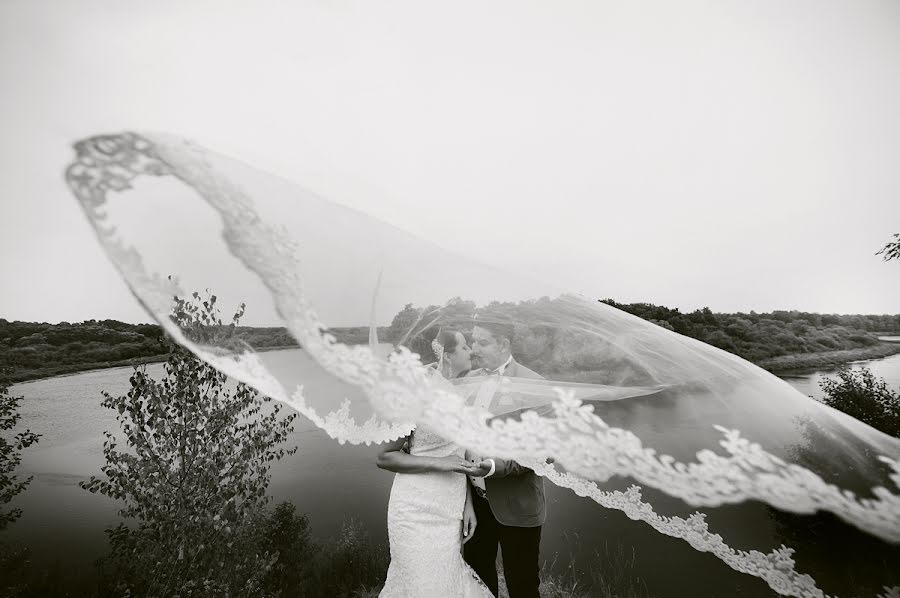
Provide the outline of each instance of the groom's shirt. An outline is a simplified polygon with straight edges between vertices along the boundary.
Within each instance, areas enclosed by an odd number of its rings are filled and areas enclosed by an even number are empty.
[[[487,372],[487,375],[502,375],[512,362],[512,355],[510,355],[506,362],[499,367],[494,370]]]
[[[489,409],[496,388],[493,385],[486,383],[483,387],[487,392],[477,394],[474,405],[484,409]],[[500,367],[493,370],[489,370],[483,369],[484,375],[491,376],[502,376],[512,361],[512,354]],[[483,496],[486,495],[486,489],[483,477],[478,477],[470,476],[470,480],[478,493]],[[493,459],[484,459],[491,463],[491,469],[485,477],[489,477],[495,473],[496,465]],[[481,458],[476,458],[472,460],[479,463]]]

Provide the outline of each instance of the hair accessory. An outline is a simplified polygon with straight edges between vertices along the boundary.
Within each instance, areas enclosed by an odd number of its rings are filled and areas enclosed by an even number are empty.
[[[434,354],[438,362],[441,362],[444,352],[444,346],[440,343],[439,339],[442,329],[439,329],[438,333],[432,341],[431,346]]]

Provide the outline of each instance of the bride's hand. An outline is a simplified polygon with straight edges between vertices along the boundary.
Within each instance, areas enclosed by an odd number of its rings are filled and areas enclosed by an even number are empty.
[[[460,473],[467,475],[473,475],[478,476],[478,466],[465,458],[453,455],[442,458],[442,466],[445,471]]]
[[[469,541],[474,535],[477,524],[477,519],[475,515],[474,508],[470,500],[466,500],[462,521],[463,544]]]

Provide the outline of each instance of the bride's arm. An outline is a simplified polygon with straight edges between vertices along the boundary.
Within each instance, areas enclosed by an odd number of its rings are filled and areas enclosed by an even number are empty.
[[[470,540],[474,534],[477,524],[477,519],[474,510],[474,506],[472,502],[472,492],[471,485],[467,480],[466,487],[466,500],[464,506],[462,524],[463,538],[462,543],[464,544]]]
[[[401,438],[384,445],[376,460],[377,467],[396,473],[454,472],[467,474],[474,473],[475,467],[470,461],[455,455],[441,458],[411,455],[402,450],[406,438]]]

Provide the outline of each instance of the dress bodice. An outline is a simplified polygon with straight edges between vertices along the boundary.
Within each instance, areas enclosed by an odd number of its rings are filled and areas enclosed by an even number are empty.
[[[448,441],[439,435],[424,427],[419,427],[414,430],[412,435],[409,449],[410,455],[434,457],[445,457],[454,454],[461,456],[465,453],[458,445]]]

